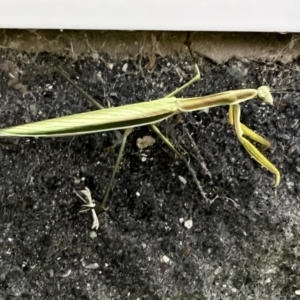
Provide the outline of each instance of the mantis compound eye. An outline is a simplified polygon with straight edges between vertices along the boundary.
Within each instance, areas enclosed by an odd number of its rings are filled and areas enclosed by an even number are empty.
[[[267,86],[262,86],[258,88],[258,90],[257,95],[260,100],[265,103],[267,103],[273,105],[273,98],[270,92],[270,88]]]

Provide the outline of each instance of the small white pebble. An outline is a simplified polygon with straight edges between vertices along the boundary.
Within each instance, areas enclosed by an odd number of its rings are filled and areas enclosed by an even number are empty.
[[[65,274],[61,275],[62,278],[66,278],[70,275],[72,271],[69,269]]]
[[[296,290],[295,293],[296,295],[300,295],[300,290]]]
[[[147,245],[146,244],[142,242],[141,245],[143,249],[146,249]]]
[[[74,178],[74,184],[79,184],[80,183],[80,179],[76,178]]]
[[[147,161],[147,158],[143,156],[141,159],[142,163],[143,162]]]
[[[218,267],[214,272],[214,275],[216,275],[220,274],[223,270],[223,268],[222,267]]]
[[[185,178],[179,175],[178,177],[181,182],[185,185],[186,185],[187,181]]]
[[[180,218],[179,221],[181,223],[185,222],[184,221],[184,218]]]
[[[96,73],[97,79],[101,81],[102,79],[102,73],[100,71]]]
[[[114,64],[112,63],[107,63],[106,65],[108,69],[112,70],[114,66]]]
[[[269,269],[264,273],[267,274],[276,274],[276,272],[277,272],[275,268],[273,269]]]
[[[125,72],[126,72],[128,67],[128,63],[125,63],[122,68],[122,71]]]
[[[97,233],[95,231],[91,231],[89,234],[89,235],[91,239],[95,239],[97,237]]]
[[[165,255],[162,257],[162,261],[166,263],[169,263],[170,261],[170,259],[166,256]]]
[[[136,196],[139,197],[140,197],[140,193],[138,192],[136,192]]]
[[[87,269],[95,269],[99,268],[99,264],[98,263],[95,263],[87,265],[84,267]]]
[[[188,229],[192,228],[193,224],[193,221],[192,220],[188,220],[184,222],[184,226]]]
[[[92,55],[91,55],[94,60],[98,60],[99,58],[99,54],[94,52],[93,51]]]

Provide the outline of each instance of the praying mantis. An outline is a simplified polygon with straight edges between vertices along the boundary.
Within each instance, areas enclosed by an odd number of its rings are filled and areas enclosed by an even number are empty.
[[[150,125],[153,130],[162,140],[179,158],[184,159],[184,157],[179,153],[168,139],[161,133],[156,124],[174,115],[185,112],[189,112],[211,108],[225,105],[229,105],[229,122],[233,127],[239,141],[254,160],[275,175],[275,188],[280,184],[280,171],[249,141],[251,140],[268,148],[271,146],[270,142],[240,122],[241,108],[240,103],[256,98],[263,103],[273,105],[273,99],[268,86],[262,86],[257,89],[245,89],[228,91],[206,96],[202,96],[186,98],[180,98],[174,97],[180,92],[200,79],[200,72],[196,63],[195,65],[195,74],[193,78],[185,84],[163,98],[146,102],[125,105],[118,107],[114,107],[82,113],[21,125],[0,129],[0,137],[56,137],[69,136],[116,130],[125,130],[115,166],[105,192],[101,208],[105,210],[108,197],[123,154],[127,138],[133,128],[139,126]]]

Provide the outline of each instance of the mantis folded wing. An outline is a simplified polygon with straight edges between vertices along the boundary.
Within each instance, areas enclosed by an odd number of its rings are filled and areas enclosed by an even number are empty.
[[[275,186],[278,186],[280,182],[280,173],[274,165],[249,141],[243,136],[247,136],[252,140],[270,148],[270,143],[265,139],[254,132],[240,122],[240,103],[257,97],[263,103],[273,104],[273,100],[269,88],[265,86],[255,89],[245,89],[225,92],[201,97],[183,98],[176,98],[175,95],[200,78],[200,73],[196,64],[195,66],[195,75],[191,80],[181,87],[165,97],[160,99],[147,102],[138,103],[77,114],[11,127],[0,129],[0,136],[31,137],[52,137],[76,135],[114,130],[125,130],[121,147],[115,167],[102,204],[104,210],[112,183],[120,162],[128,134],[130,134],[132,128],[138,126],[151,125],[152,128],[167,145],[181,158],[181,154],[176,150],[172,144],[159,130],[155,124],[172,116],[184,112],[188,112],[225,105],[229,105],[229,123],[233,125],[239,140],[245,148],[248,153],[259,163],[275,175]]]

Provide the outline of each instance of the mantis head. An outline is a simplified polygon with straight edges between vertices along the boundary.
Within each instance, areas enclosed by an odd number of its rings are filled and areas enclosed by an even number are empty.
[[[257,92],[257,96],[263,103],[267,103],[273,105],[273,98],[271,94],[270,89],[268,86],[262,86],[258,88]]]

